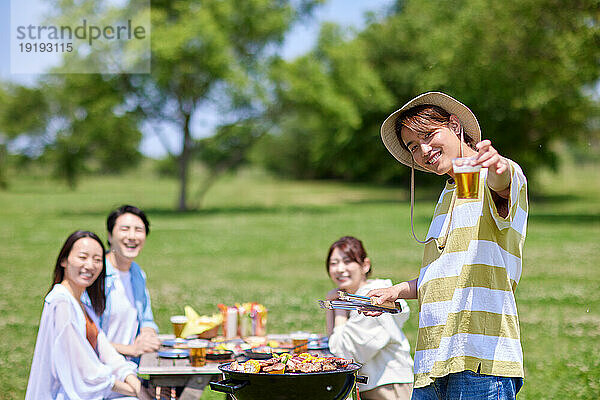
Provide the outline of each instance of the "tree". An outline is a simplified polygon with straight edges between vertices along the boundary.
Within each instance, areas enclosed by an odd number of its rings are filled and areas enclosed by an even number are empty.
[[[127,147],[139,143],[139,131],[142,126],[154,128],[159,137],[166,135],[160,128],[169,125],[181,137],[181,151],[172,151],[172,159],[177,160],[180,185],[178,210],[188,209],[188,194],[189,164],[197,147],[193,139],[193,121],[204,105],[210,104],[219,109],[223,117],[222,124],[231,126],[258,116],[264,111],[266,95],[263,65],[281,42],[292,23],[308,16],[321,0],[213,0],[199,3],[191,0],[167,1],[156,0],[151,3],[152,46],[151,51],[152,68],[150,74],[95,74],[50,76],[37,89],[50,107],[43,121],[43,130],[52,134],[50,139],[60,171],[66,171],[69,182],[75,182],[76,172],[81,169],[92,151],[100,156],[113,144]],[[56,15],[49,17],[54,21],[74,21],[93,14],[101,23],[127,18],[131,14],[144,15],[143,1],[130,0],[123,8],[113,7],[106,1],[86,0],[75,2],[68,0],[54,0]],[[92,47],[88,53],[69,55],[61,68],[76,66],[84,71],[92,66],[110,61],[105,49]],[[121,157],[110,149],[110,158]],[[118,162],[106,164],[117,166]]]
[[[433,2],[405,1],[400,13],[379,24],[373,25],[360,36],[371,43],[370,55],[387,87],[400,99],[408,99],[420,92],[431,90],[443,90],[470,106],[478,117],[484,138],[491,138],[501,153],[517,160],[531,176],[542,166],[557,167],[557,160],[550,145],[555,140],[573,140],[587,132],[586,122],[593,114],[594,101],[586,89],[599,80],[600,34],[596,0],[561,2],[551,0],[515,0],[500,2],[485,0],[447,1],[444,8]]]
[[[48,141],[45,131],[45,121],[48,115],[48,105],[41,90],[10,84],[3,84],[0,88],[0,187],[4,189],[8,188],[8,178],[7,174],[8,164],[8,147],[17,140],[22,139],[38,145],[29,147],[26,152],[26,157],[34,157],[40,154]]]
[[[249,162],[249,151],[254,145],[271,128],[265,125],[261,118],[256,118],[243,121],[238,121],[233,124],[220,126],[214,136],[203,139],[196,142],[198,147],[196,154],[207,168],[207,175],[199,187],[195,198],[197,208],[201,206],[205,196],[209,189],[223,173],[234,171],[243,165]]]
[[[131,92],[145,119],[154,124],[168,121],[180,132],[182,147],[177,157],[180,185],[178,210],[187,210],[189,164],[195,147],[192,132],[192,121],[200,108],[209,103],[218,104],[227,118],[223,124],[232,125],[237,120],[243,120],[262,111],[265,97],[262,64],[274,45],[282,42],[286,31],[294,21],[310,13],[319,0],[301,0],[295,9],[290,1],[242,0],[204,2],[200,5],[194,1],[162,2],[153,3],[152,15],[153,37],[165,39],[152,41],[152,71],[150,75],[132,76],[130,82]]]
[[[3,131],[12,139],[26,136],[31,139],[30,157],[37,157],[43,154],[53,165],[56,175],[65,179],[71,188],[75,188],[79,174],[95,165],[95,169],[108,172],[116,172],[140,159],[140,155],[137,149],[141,134],[136,124],[136,119],[132,112],[121,108],[124,101],[122,93],[115,87],[115,82],[108,80],[97,74],[49,75],[44,82],[33,88],[21,86],[11,86],[0,116]]]
[[[91,170],[116,173],[125,167],[134,165],[141,158],[137,149],[141,136],[138,126],[138,117],[134,109],[128,105],[126,95],[121,89],[122,84],[117,75],[88,74],[90,66],[104,64],[109,58],[104,47],[92,51],[64,53],[62,64],[52,70],[52,74],[43,75],[30,87],[9,84],[0,115],[0,121],[10,140],[29,138],[30,149],[25,150],[28,156],[50,162],[56,174],[66,180],[70,187],[75,188],[80,173]],[[72,0],[54,0],[51,8],[53,13],[47,16],[47,24],[53,26],[66,26],[76,29],[72,24],[92,17],[99,21],[119,17],[118,8],[112,7],[106,2],[84,1],[74,5]],[[64,73],[70,71],[77,73]]]
[[[7,160],[7,145],[8,139],[7,135],[0,131],[0,189],[4,190],[8,187],[7,172],[8,165]],[[0,85],[0,110],[4,109],[7,102],[6,98],[7,96],[5,92]],[[0,119],[2,116],[0,113]]]
[[[358,39],[347,41],[342,30],[334,24],[326,24],[322,28],[316,48],[308,54],[289,62],[279,60],[273,64],[271,78],[275,84],[278,112],[271,112],[278,126],[277,134],[269,137],[262,144],[265,164],[275,170],[284,171],[297,178],[340,178],[356,180],[377,180],[381,178],[377,169],[385,150],[373,145],[377,140],[378,130],[369,120],[373,114],[392,107],[394,98],[387,89],[367,58],[369,43]],[[276,151],[264,149],[275,146]]]
[[[595,86],[600,76],[600,34],[596,0],[580,0],[566,3],[553,0],[512,0],[501,2],[486,0],[458,0],[439,2],[405,0],[396,2],[387,16],[379,19],[372,17],[365,30],[346,40],[338,34],[329,39],[335,30],[326,27],[316,48],[309,56],[288,62],[281,62],[275,66],[278,101],[285,105],[277,119],[282,122],[277,135],[268,137],[265,146],[279,146],[284,150],[292,143],[300,148],[301,164],[281,166],[292,159],[276,151],[264,151],[266,163],[280,170],[295,171],[294,176],[389,180],[406,177],[407,169],[398,169],[379,141],[379,127],[385,118],[409,99],[422,92],[433,90],[445,91],[471,107],[479,119],[485,137],[491,138],[501,153],[518,161],[530,175],[543,166],[557,167],[557,160],[550,144],[555,140],[575,140],[593,126],[588,122],[598,114],[590,89]]]

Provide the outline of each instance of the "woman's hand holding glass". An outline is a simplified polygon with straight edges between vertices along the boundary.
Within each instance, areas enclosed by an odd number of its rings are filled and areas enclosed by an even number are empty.
[[[478,152],[476,164],[488,169],[488,178],[487,183],[490,189],[497,193],[505,199],[508,195],[508,190],[510,183],[510,171],[508,161],[498,153],[496,149],[491,144],[490,140],[483,140],[476,145]]]

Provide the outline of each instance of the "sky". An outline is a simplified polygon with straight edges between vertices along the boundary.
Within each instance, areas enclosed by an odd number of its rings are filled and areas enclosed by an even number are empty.
[[[310,50],[315,44],[321,22],[334,22],[345,27],[353,27],[359,29],[364,26],[364,16],[366,12],[380,12],[394,3],[394,0],[328,0],[325,4],[317,8],[313,20],[294,26],[287,36],[282,49],[282,56],[287,59],[292,59]],[[41,0],[12,0],[13,4],[19,3],[19,7],[12,7],[11,17],[11,0],[0,0],[0,80],[28,84],[34,83],[37,75],[33,74],[17,74],[11,73],[11,60],[10,56],[11,32],[15,32],[14,28],[24,17],[29,23],[38,19],[42,19],[48,2]],[[209,110],[198,114],[192,128],[195,137],[202,137],[210,134],[214,125],[217,121],[216,112]],[[151,157],[163,157],[166,153],[164,148],[152,133],[144,132],[144,136],[139,150],[144,154]],[[177,152],[181,145],[175,139],[180,135],[168,135],[174,139],[170,144],[171,150]],[[36,66],[50,65],[53,59],[46,56],[36,61]],[[16,63],[12,70],[23,70]]]

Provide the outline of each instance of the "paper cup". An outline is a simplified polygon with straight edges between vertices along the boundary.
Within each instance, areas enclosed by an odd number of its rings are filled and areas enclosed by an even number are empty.
[[[181,338],[181,334],[187,321],[187,317],[183,315],[175,315],[177,316],[172,316],[170,319],[171,322],[173,327],[173,331],[176,338]]]
[[[294,353],[298,354],[303,353],[308,351],[308,344],[310,333],[306,332],[295,332],[291,334],[292,344],[294,348]]]
[[[187,347],[190,351],[190,355],[189,357],[191,366],[196,367],[203,367],[206,363],[206,354],[208,346],[206,343],[201,343],[192,341],[188,343]]]
[[[454,177],[456,184],[457,197],[461,199],[477,199],[479,194],[479,177],[481,166],[479,165],[475,165],[475,157],[464,157],[462,158],[457,158],[452,160],[453,166]]]

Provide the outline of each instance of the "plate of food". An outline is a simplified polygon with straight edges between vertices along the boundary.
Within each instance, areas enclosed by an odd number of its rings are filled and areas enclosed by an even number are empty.
[[[206,359],[208,360],[219,361],[225,361],[232,360],[233,358],[234,352],[230,350],[216,349],[208,349],[206,353]]]
[[[181,358],[185,358],[189,357],[189,350],[183,349],[167,349],[169,350],[158,351],[158,356],[164,358],[171,358],[176,359]]]
[[[264,345],[260,346],[257,346],[250,349],[245,350],[244,355],[249,358],[252,359],[269,359],[273,357],[273,350],[274,349],[269,346]]]

